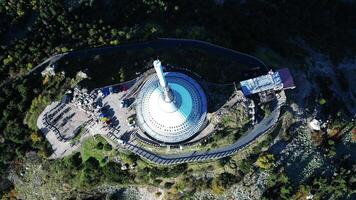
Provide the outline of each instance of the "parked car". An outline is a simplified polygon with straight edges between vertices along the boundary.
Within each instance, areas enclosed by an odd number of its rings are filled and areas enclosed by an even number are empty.
[[[125,100],[121,100],[120,103],[120,108],[124,108],[125,106]]]
[[[131,116],[127,118],[127,122],[129,127],[132,129],[133,128],[135,128],[136,122],[135,123],[135,118],[132,116]]]
[[[129,105],[129,100],[128,99],[124,99],[120,101],[120,107],[123,108],[127,108]]]

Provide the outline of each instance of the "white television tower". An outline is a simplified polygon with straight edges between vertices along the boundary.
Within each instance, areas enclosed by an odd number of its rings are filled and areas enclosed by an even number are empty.
[[[154,67],[159,80],[160,85],[163,91],[164,101],[168,103],[172,102],[174,99],[173,93],[172,92],[168,85],[163,73],[163,71],[161,63],[159,60],[155,60],[153,63],[153,65]]]

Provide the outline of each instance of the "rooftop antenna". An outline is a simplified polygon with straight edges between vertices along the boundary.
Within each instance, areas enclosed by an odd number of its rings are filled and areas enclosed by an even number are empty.
[[[168,103],[173,102],[174,98],[173,94],[167,83],[167,82],[164,76],[162,66],[160,60],[158,60],[158,59],[154,61],[153,64],[154,67],[159,80],[160,85],[163,91],[163,93],[164,101]]]

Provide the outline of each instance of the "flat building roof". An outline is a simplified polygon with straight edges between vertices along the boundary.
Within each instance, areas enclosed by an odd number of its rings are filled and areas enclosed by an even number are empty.
[[[247,96],[261,92],[269,90],[280,90],[282,89],[295,88],[293,78],[288,68],[284,68],[282,69],[281,69],[276,72],[271,71],[266,75],[259,76],[254,78],[242,81],[240,83],[242,90],[245,96]]]

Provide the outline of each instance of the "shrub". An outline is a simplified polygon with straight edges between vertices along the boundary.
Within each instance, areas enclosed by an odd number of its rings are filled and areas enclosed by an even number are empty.
[[[157,199],[159,197],[163,194],[160,192],[156,192],[155,195]]]
[[[319,101],[320,106],[321,105],[324,105],[326,102],[327,101],[323,98],[322,97]]]
[[[162,180],[160,179],[155,179],[154,178],[153,183],[155,186],[159,186],[161,184]]]
[[[104,146],[104,150],[109,151],[113,150],[112,149],[112,146],[108,143],[107,142]]]
[[[212,184],[211,188],[213,193],[216,194],[222,194],[224,191],[225,190],[218,178],[214,178],[212,182]]]
[[[103,144],[102,142],[98,142],[96,146],[96,149],[101,150],[102,150],[104,145]]]
[[[164,184],[164,188],[167,189],[171,189],[174,184],[174,182],[165,182]]]
[[[183,191],[186,187],[186,181],[185,180],[181,180],[177,182],[175,188],[179,191]]]

